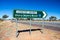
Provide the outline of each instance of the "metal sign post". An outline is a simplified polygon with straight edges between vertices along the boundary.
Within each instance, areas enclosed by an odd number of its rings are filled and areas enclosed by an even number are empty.
[[[31,33],[31,17],[30,19],[30,35]]]
[[[43,34],[44,24],[44,18],[42,18],[42,32]]]
[[[18,27],[17,18],[16,20],[16,38],[18,34]]]

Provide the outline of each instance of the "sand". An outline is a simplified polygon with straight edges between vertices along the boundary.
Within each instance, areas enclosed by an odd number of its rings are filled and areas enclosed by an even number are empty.
[[[43,32],[42,34],[39,30],[37,31],[32,31],[30,35],[30,32],[23,32],[19,33],[19,35],[20,36],[16,37],[16,23],[14,21],[13,23],[10,21],[4,21],[0,23],[0,40],[60,40],[60,31],[58,31],[47,29],[43,28],[42,32],[43,30]],[[17,30],[23,30],[30,29],[30,26],[26,24],[18,23],[18,27]],[[36,26],[31,26],[32,29],[36,29],[41,28]]]

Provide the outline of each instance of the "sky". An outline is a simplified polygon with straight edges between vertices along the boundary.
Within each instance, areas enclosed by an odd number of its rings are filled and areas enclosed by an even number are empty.
[[[47,14],[46,20],[47,18],[48,20],[50,16],[56,16],[58,20],[59,18],[60,20],[60,0],[0,0],[0,18],[2,18],[2,16],[6,14],[7,15],[8,15],[10,19],[13,18],[13,10],[16,9],[31,10],[41,10],[46,12]]]

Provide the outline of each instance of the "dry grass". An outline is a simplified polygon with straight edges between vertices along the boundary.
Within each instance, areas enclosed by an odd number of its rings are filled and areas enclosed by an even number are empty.
[[[4,22],[0,20],[0,24],[2,22]]]
[[[5,21],[1,23],[0,24],[0,40],[60,40],[60,32],[59,31],[55,31],[47,29],[43,29],[42,31],[44,32],[42,33],[39,31],[32,31],[30,36],[29,32],[24,32],[20,33],[18,37],[16,39],[16,23],[13,23],[9,21]],[[22,23],[18,24],[18,30],[29,29],[30,27],[30,26],[26,24],[20,24]],[[40,27],[32,26],[32,28],[37,29],[35,28],[39,28]]]

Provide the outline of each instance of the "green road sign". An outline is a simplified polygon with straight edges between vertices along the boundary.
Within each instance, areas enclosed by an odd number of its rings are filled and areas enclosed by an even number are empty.
[[[46,17],[46,13],[43,11],[38,11],[32,10],[34,11],[30,10],[14,10],[13,17],[16,18],[45,18]]]

